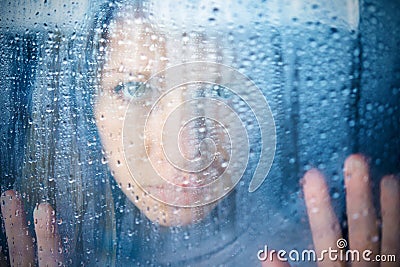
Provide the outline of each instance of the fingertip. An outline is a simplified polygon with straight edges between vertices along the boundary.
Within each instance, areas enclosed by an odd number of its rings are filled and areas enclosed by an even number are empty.
[[[15,197],[17,194],[18,193],[14,190],[8,190],[4,192],[3,192],[1,196],[1,198],[6,197]]]
[[[7,205],[5,204],[9,201],[11,201],[18,198],[18,195],[16,191],[14,190],[8,190],[4,192],[1,195],[1,204],[2,206]]]
[[[305,173],[303,177],[304,184],[308,183],[306,182],[312,183],[316,182],[320,182],[321,179],[324,179],[324,175],[317,169],[316,168],[312,168]]]
[[[56,215],[54,210],[52,206],[48,203],[41,203],[36,206],[33,213],[35,225],[35,230],[37,239],[38,255],[39,266],[61,266],[63,258],[62,253],[62,248],[58,232],[56,220]]]
[[[306,198],[318,196],[322,196],[325,191],[327,191],[327,186],[325,178],[322,172],[321,172],[317,169],[313,168],[305,173],[302,180],[303,190]]]
[[[366,157],[361,154],[353,154],[348,157],[345,162],[343,171],[346,190],[351,199],[353,198],[353,194],[362,194],[366,190],[371,190],[365,187],[369,187],[370,185],[369,164]]]
[[[3,192],[1,196],[1,211],[3,215],[3,220],[7,219],[9,216],[13,216],[14,213],[21,214],[24,212],[24,208],[21,200],[18,193],[16,191],[12,190],[8,190],[4,192]]]
[[[37,215],[51,214],[55,211],[54,210],[50,204],[45,202],[44,202],[37,205],[36,206],[34,210],[34,216]]]
[[[51,205],[48,203],[39,203],[35,208],[33,212],[33,216],[35,220],[40,220],[51,221],[51,219],[55,218],[55,212]]]
[[[382,178],[380,185],[382,189],[388,190],[392,192],[399,191],[400,187],[400,182],[398,178],[394,175],[387,175]]]
[[[352,154],[346,158],[344,165],[344,172],[347,173],[351,173],[358,170],[368,170],[369,166],[367,159],[363,154]]]
[[[25,216],[24,208],[20,197],[16,191],[12,190],[7,190],[1,194],[1,211],[2,213],[5,231],[7,238],[7,242],[9,249],[9,255],[10,261],[16,266],[33,266],[34,260],[34,247],[32,239],[30,235]]]
[[[356,153],[348,156],[345,161],[345,165],[348,164],[352,163],[356,163],[363,164],[367,162],[365,155],[364,155],[360,153]]]

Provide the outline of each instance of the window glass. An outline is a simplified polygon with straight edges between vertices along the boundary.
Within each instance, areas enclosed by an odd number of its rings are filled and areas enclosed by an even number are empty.
[[[18,258],[12,255],[7,223],[23,214],[27,223],[21,234],[36,243],[38,203],[49,203],[54,211],[52,224],[59,234],[58,256],[66,266],[179,266],[260,265],[257,252],[266,246],[276,249],[307,249],[314,246],[302,186],[303,174],[315,167],[325,174],[333,207],[343,230],[347,231],[343,163],[351,153],[362,153],[369,158],[374,193],[379,191],[379,180],[382,175],[399,172],[400,130],[400,58],[397,52],[400,20],[396,14],[399,4],[395,1],[357,0],[235,1],[205,0],[189,1],[79,0],[66,2],[56,1],[16,1],[0,0],[0,91],[0,170],[1,192],[16,190],[22,205],[5,221],[7,202],[2,204],[1,258],[7,264],[15,264]],[[373,201],[380,202],[377,194]]]

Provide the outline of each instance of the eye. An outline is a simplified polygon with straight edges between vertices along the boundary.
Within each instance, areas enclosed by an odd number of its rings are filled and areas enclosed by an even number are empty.
[[[144,82],[131,81],[133,82],[122,83],[122,82],[117,85],[114,89],[114,92],[121,95],[124,99],[129,100],[140,97],[144,94],[145,88],[146,87]]]

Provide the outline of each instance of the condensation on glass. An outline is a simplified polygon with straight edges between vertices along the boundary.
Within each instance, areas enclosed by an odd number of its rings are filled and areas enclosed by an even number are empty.
[[[308,248],[312,243],[304,206],[299,191],[299,180],[306,170],[316,166],[326,173],[336,211],[343,214],[342,161],[353,152],[363,152],[370,156],[374,175],[399,171],[400,131],[399,125],[400,81],[400,58],[396,52],[400,22],[394,11],[399,7],[394,1],[383,4],[376,0],[302,1],[253,1],[249,2],[199,1],[41,1],[15,1],[1,0],[0,47],[1,132],[0,149],[1,191],[12,188],[21,192],[29,221],[36,203],[47,201],[57,212],[58,224],[67,265],[137,266],[232,265],[243,266],[257,264],[257,251],[265,245],[282,249]],[[130,53],[122,54],[120,60],[143,60],[149,73],[178,64],[193,61],[212,61],[232,67],[250,78],[262,92],[268,101],[275,120],[277,143],[274,163],[266,180],[256,192],[250,194],[247,189],[260,153],[260,131],[248,107],[223,89],[213,86],[195,91],[199,97],[209,94],[227,101],[243,121],[249,136],[250,153],[248,166],[243,177],[231,193],[199,216],[192,214],[196,221],[183,225],[170,225],[160,217],[151,217],[153,206],[138,204],[142,199],[142,193],[126,197],[121,187],[131,192],[132,184],[123,184],[117,179],[120,161],[110,156],[110,146],[104,144],[104,136],[118,139],[121,132],[107,130],[107,117],[118,109],[118,105],[98,109],[99,98],[104,92],[104,71],[110,51],[110,40],[115,40],[116,48],[120,43],[113,33],[119,22],[131,20],[133,25],[118,33],[123,35],[142,27]],[[111,80],[122,75],[127,81],[113,85],[115,96],[130,99],[139,95],[136,82],[145,77],[147,72],[136,73],[131,65],[118,64],[108,73]],[[1,231],[1,246],[6,248],[5,233]],[[201,123],[191,125],[195,129],[202,127]]]

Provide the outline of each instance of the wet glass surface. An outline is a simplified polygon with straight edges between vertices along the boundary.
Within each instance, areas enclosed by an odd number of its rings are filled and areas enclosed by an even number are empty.
[[[28,234],[34,234],[33,211],[37,203],[49,202],[56,211],[65,264],[69,266],[214,266],[225,265],[245,266],[258,264],[257,251],[266,244],[277,249],[306,249],[313,245],[299,180],[307,170],[316,166],[326,174],[334,208],[341,221],[345,221],[342,163],[350,153],[361,152],[369,156],[373,177],[400,172],[400,58],[397,52],[400,20],[396,15],[399,5],[395,0],[384,3],[377,1],[269,1],[230,2],[216,1],[76,1],[63,3],[55,1],[1,1],[0,41],[0,125],[0,163],[1,191],[14,189],[20,192],[28,221]],[[248,190],[261,155],[265,157],[263,143],[275,157],[266,179],[254,193]],[[164,125],[170,111],[191,99],[217,100],[230,110],[204,104],[186,104],[180,116],[197,118],[184,125],[174,121]],[[231,151],[249,152],[232,163],[233,172],[244,173],[238,182],[233,178],[208,191],[198,188],[221,177],[229,162]],[[179,64],[204,61],[222,64],[191,73],[188,68],[150,80],[158,72]],[[183,84],[185,94],[165,94],[177,78],[206,81],[205,85]],[[270,111],[252,100],[254,89],[265,97],[274,120],[261,125],[257,116],[265,116]],[[180,185],[179,189],[168,189],[156,179],[147,162],[159,164],[157,174],[173,184]],[[253,83],[237,85],[233,76],[225,75],[223,65],[236,70]],[[241,120],[240,125],[218,124],[218,120],[232,118],[224,112],[232,112]],[[186,157],[176,159],[177,167],[162,155],[167,150]],[[8,254],[4,225],[0,234],[3,253]],[[145,120],[155,99],[161,99],[150,120]],[[214,155],[214,165],[204,170],[199,166]],[[273,132],[276,136],[276,149],[265,139]],[[163,147],[158,138],[165,125],[166,131]],[[215,114],[216,121],[205,121],[206,114]],[[137,148],[133,140],[144,140],[144,147]],[[184,169],[195,166],[201,174]],[[220,143],[216,148],[205,139]],[[145,178],[132,180],[132,173]],[[150,124],[143,131],[142,121]],[[235,94],[229,88],[238,88]]]

